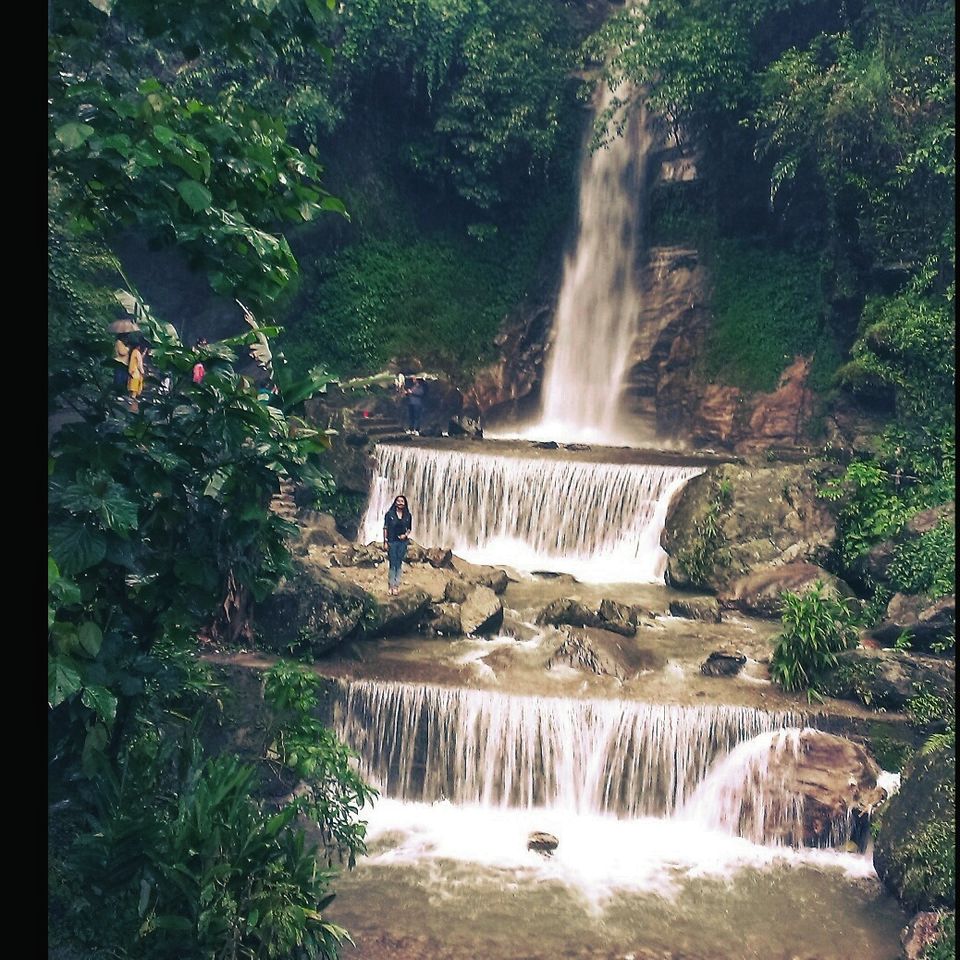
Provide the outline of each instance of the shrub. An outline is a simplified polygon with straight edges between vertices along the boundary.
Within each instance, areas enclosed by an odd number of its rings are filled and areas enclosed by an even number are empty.
[[[786,590],[782,595],[784,606],[782,617],[783,631],[778,638],[772,657],[770,670],[772,679],[786,690],[797,690],[815,687],[821,675],[838,665],[837,653],[852,647],[856,641],[856,630],[853,623],[853,617],[845,601],[823,595],[824,583],[817,581],[812,590],[804,594],[796,594]]]

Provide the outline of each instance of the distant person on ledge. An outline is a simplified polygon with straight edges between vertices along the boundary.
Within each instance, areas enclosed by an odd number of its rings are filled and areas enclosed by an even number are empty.
[[[405,496],[397,495],[385,516],[383,536],[384,544],[387,549],[389,566],[388,585],[390,595],[398,595],[402,564],[407,551],[410,532],[412,527],[412,519]]]
[[[409,378],[410,386],[406,388],[407,402],[408,406],[409,428],[406,432],[419,437],[422,415],[423,403],[425,392],[425,388],[422,378],[413,376]]]

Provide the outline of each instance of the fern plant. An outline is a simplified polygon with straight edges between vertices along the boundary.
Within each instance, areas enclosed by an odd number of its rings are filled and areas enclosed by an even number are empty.
[[[837,654],[855,645],[857,636],[853,616],[845,600],[825,595],[823,581],[816,581],[812,590],[803,594],[786,591],[782,594],[783,607],[782,618],[783,631],[778,637],[771,661],[770,673],[773,680],[787,691],[814,688],[822,675],[838,665]]]

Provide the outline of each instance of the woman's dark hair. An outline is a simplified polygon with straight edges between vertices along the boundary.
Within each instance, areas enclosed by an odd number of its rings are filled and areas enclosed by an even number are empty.
[[[392,504],[390,509],[395,512],[397,507],[397,501],[402,499],[404,502],[404,509],[407,510],[409,509],[409,502],[406,496],[402,494],[396,496]]]

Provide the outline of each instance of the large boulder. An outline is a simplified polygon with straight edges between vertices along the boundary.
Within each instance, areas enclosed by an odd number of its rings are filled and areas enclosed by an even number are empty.
[[[818,581],[824,585],[823,595],[832,598],[853,598],[853,592],[847,584],[817,565],[804,561],[793,561],[785,564],[764,566],[737,579],[718,595],[719,604],[726,609],[736,609],[753,616],[776,619],[780,617],[783,607],[781,594],[785,591],[801,594],[811,591]]]
[[[918,756],[905,772],[899,792],[887,803],[882,813],[874,848],[874,865],[880,879],[909,910],[932,910],[953,905],[955,898],[955,865],[956,835],[955,812],[955,751],[952,744]]]
[[[501,599],[488,587],[479,584],[473,588],[460,608],[461,626],[462,632],[467,635],[490,634],[499,629],[503,621],[503,605]]]
[[[553,601],[540,611],[536,618],[536,624],[553,626],[566,625],[584,627],[588,626],[597,627],[606,625],[597,614],[578,601],[568,598],[560,598]]]
[[[447,637],[458,636],[463,634],[460,608],[457,604],[449,603],[441,603],[436,606],[428,625],[429,632],[434,635]]]
[[[858,701],[871,708],[898,711],[904,709],[908,700],[922,692],[952,700],[954,693],[955,666],[952,661],[916,654],[906,651],[857,647],[837,654],[838,665],[819,682],[821,691],[831,696]]]
[[[267,648],[283,651],[306,647],[313,656],[319,656],[346,640],[363,635],[375,614],[377,604],[372,596],[357,586],[337,581],[314,565],[296,564],[293,575],[282,580],[273,594],[258,604],[256,611],[257,630]]]
[[[408,631],[417,626],[427,612],[431,599],[427,593],[421,590],[402,590],[399,595],[387,598],[377,604],[364,632],[366,636],[372,637],[394,635]]]
[[[829,845],[847,834],[861,846],[867,839],[867,826],[871,813],[886,797],[886,791],[876,785],[881,769],[862,746],[846,738],[810,728],[800,730],[798,750],[772,749],[764,781],[781,796],[794,796],[802,798],[802,837],[783,838],[811,846]],[[776,797],[770,797],[772,803],[782,802]]]
[[[751,465],[725,464],[710,468],[687,483],[671,503],[660,542],[668,557],[666,576],[668,586],[717,594],[728,592],[735,581],[748,576],[760,566],[777,566],[801,560],[821,567],[830,556],[836,535],[835,521],[826,504],[816,496],[828,465],[778,463]]]
[[[700,670],[703,675],[716,677],[735,676],[742,670],[746,662],[746,656],[738,651],[734,652],[723,650],[710,652],[707,658],[701,665]]]
[[[891,645],[906,631],[909,635],[912,649],[929,650],[934,644],[948,642],[948,638],[954,637],[956,628],[955,605],[955,596],[951,595],[932,601],[924,594],[911,595],[897,593],[889,601],[883,621],[871,630],[871,635],[882,645]]]
[[[675,617],[717,623],[721,622],[720,608],[717,600],[712,597],[701,598],[697,597],[690,597],[669,601],[669,614]]]

